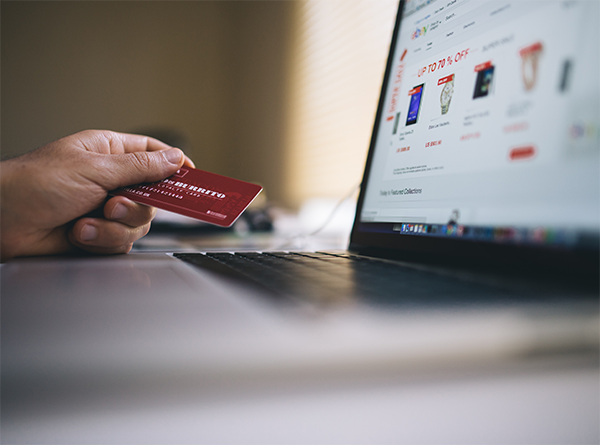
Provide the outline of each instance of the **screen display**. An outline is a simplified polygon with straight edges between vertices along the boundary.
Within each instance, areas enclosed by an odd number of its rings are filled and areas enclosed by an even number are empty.
[[[357,230],[387,232],[410,236],[460,237],[474,240],[569,245],[597,239],[600,219],[600,67],[598,50],[600,1],[558,1],[410,0],[405,3],[378,120]]]

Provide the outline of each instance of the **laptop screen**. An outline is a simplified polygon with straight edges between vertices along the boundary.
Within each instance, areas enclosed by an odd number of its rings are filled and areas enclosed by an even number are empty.
[[[596,1],[557,1],[409,0],[400,4],[402,13],[393,40],[354,230],[355,234],[378,233],[397,237],[450,238],[463,241],[576,248],[597,247],[600,215],[599,151],[600,93],[598,48],[600,3]]]

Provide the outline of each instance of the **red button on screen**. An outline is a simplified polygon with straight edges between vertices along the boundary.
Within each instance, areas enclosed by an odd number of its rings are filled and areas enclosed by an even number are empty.
[[[509,158],[514,161],[515,160],[520,160],[530,158],[534,156],[536,152],[535,146],[525,146],[523,147],[512,148],[509,154]]]

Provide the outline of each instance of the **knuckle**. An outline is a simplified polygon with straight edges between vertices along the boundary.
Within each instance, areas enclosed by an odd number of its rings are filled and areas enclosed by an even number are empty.
[[[101,244],[105,247],[117,249],[127,244],[131,243],[131,236],[130,232],[126,227],[119,223],[114,224],[116,225],[111,225],[110,229],[106,230],[101,240]]]
[[[132,247],[133,247],[133,243],[128,243],[120,246],[118,246],[111,251],[111,253],[118,254],[125,254],[131,251]]]
[[[81,137],[88,139],[91,139],[96,138],[100,135],[101,131],[92,129],[88,129],[80,132],[75,135]]]
[[[133,152],[135,153],[131,153],[131,158],[136,165],[137,168],[148,171],[152,169],[152,162],[145,152]]]
[[[153,220],[156,213],[156,210],[152,207],[141,204],[133,203],[129,208],[130,212],[128,214],[126,219],[122,219],[121,222],[126,224],[131,227],[134,228],[148,224]]]
[[[119,235],[116,237],[115,241],[115,245],[121,246],[126,245],[131,243],[133,238],[132,234],[129,230],[125,229],[120,231]]]
[[[149,231],[151,227],[151,225],[152,224],[148,223],[143,226],[142,226],[140,231],[140,235],[138,239],[148,234]]]
[[[144,208],[141,215],[140,221],[140,225],[149,225],[154,218],[156,214],[156,209],[152,207],[148,206],[144,206]]]

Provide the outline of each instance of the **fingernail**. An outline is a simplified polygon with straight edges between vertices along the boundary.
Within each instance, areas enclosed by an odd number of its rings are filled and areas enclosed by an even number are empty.
[[[90,241],[94,240],[97,236],[97,230],[94,226],[86,224],[82,228],[80,236],[83,241]]]
[[[181,161],[181,160],[183,153],[178,149],[173,148],[163,151],[163,153],[168,162],[178,165]]]
[[[193,168],[195,168],[195,165],[193,161],[187,156],[185,156],[186,158]]]
[[[111,219],[116,220],[122,219],[126,217],[128,212],[128,211],[127,207],[123,204],[118,202],[115,206],[111,215]]]

